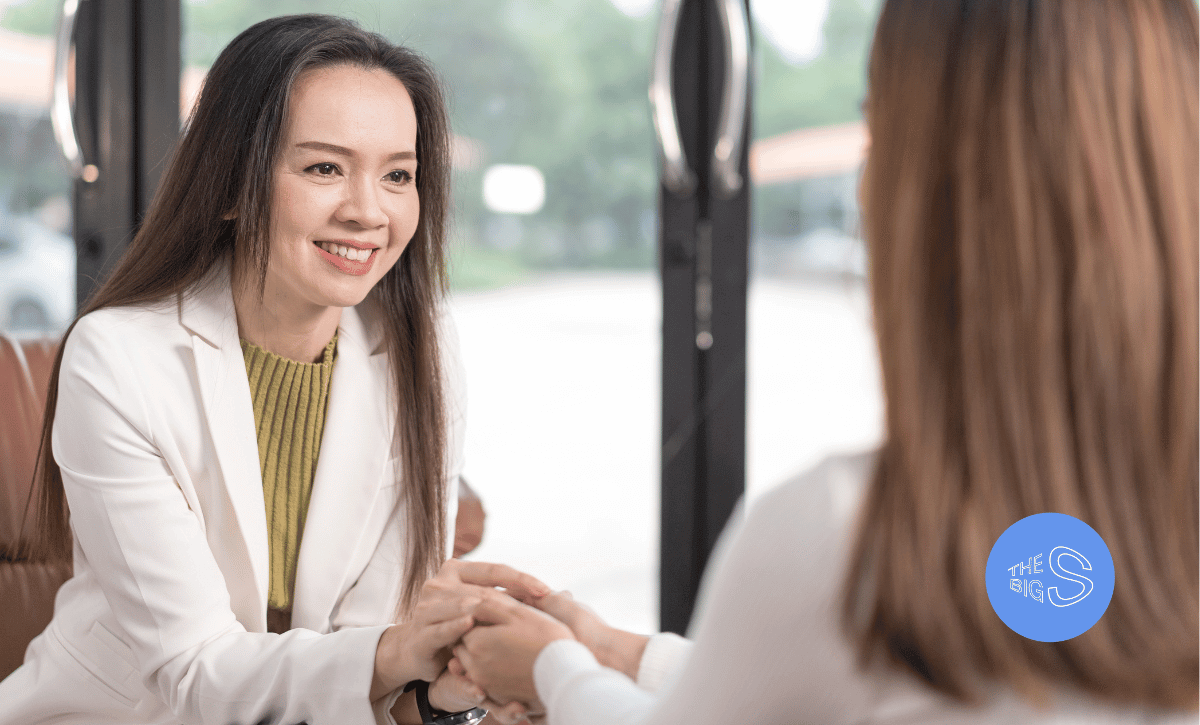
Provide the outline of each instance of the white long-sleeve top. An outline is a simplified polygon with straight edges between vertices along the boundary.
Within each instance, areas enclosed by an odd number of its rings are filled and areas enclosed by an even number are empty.
[[[983,707],[971,709],[949,700],[904,673],[882,668],[866,672],[857,669],[854,650],[842,634],[839,622],[841,586],[852,541],[855,517],[872,469],[873,455],[834,458],[760,498],[743,521],[735,516],[714,553],[690,632],[695,646],[674,635],[655,635],[648,644],[635,682],[619,672],[600,666],[582,643],[561,639],[544,648],[535,662],[534,681],[551,725],[621,725],[650,724],[726,725],[736,722],[840,725],[847,724],[1036,723],[1040,724],[1197,723],[1197,713],[1162,713],[1105,707],[1075,693],[1060,693],[1051,709],[1037,710],[1007,691],[998,689]]]

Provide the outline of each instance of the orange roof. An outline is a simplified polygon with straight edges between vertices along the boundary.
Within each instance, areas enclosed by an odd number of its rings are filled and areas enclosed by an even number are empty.
[[[25,35],[0,28],[0,67],[4,70],[0,77],[0,105],[15,106],[32,111],[37,111],[50,107],[54,48],[51,38]]]
[[[754,142],[751,147],[749,160],[751,177],[756,185],[766,185],[853,172],[858,169],[864,159],[868,140],[865,123],[858,122],[797,130]]]

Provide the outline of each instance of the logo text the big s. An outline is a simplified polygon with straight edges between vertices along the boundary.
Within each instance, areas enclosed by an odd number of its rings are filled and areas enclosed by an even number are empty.
[[[1111,554],[1103,539],[1083,521],[1064,514],[1044,513],[1024,518],[1010,526],[996,542],[989,557],[985,577],[989,598],[996,613],[1005,624],[1022,636],[1040,641],[1061,641],[1081,634],[1099,621],[1110,601],[1116,580]]]

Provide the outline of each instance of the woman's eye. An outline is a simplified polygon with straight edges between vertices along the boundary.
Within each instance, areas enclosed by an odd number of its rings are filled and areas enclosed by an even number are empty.
[[[385,177],[388,181],[399,184],[406,184],[412,180],[412,174],[406,170],[396,170],[388,173]]]
[[[330,176],[337,172],[337,166],[331,163],[321,163],[311,166],[308,170],[323,176]]]

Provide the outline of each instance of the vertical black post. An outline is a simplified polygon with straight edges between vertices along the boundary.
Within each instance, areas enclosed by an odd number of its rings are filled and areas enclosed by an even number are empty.
[[[137,0],[135,22],[138,108],[137,129],[137,220],[138,226],[156,191],[166,163],[177,142],[180,128],[181,28],[181,13],[180,0]]]
[[[660,578],[660,628],[682,634],[690,620],[705,564],[745,485],[746,300],[748,273],[749,204],[748,179],[749,99],[739,165],[745,183],[735,195],[723,194],[712,181],[712,160],[724,88],[725,48],[715,0],[685,0],[679,20],[674,59],[674,95],[682,144],[698,184],[693,194],[679,194],[660,187],[660,257],[663,292],[663,421]]]
[[[703,421],[698,410],[698,396],[701,386],[701,361],[695,347],[695,298],[696,229],[701,217],[701,203],[708,179],[694,167],[699,185],[694,195],[675,194],[664,185],[660,185],[660,258],[663,301],[662,344],[662,410],[660,580],[660,630],[684,633],[689,620],[705,558],[703,527],[697,515],[705,510],[702,487],[696,485],[703,480]],[[680,137],[687,159],[698,159],[708,134],[709,118],[701,99],[708,95],[709,56],[706,45],[706,0],[684,1],[676,34],[673,82]]]
[[[136,117],[135,109],[134,0],[83,0],[79,6],[75,32],[76,124],[79,130],[84,166],[83,178],[74,181],[74,234],[77,247],[77,302],[82,307],[93,291],[107,275],[127,242],[137,206],[135,165]]]
[[[163,160],[176,143],[179,125],[180,13],[178,0],[81,0],[75,30],[76,118],[85,165],[83,177],[74,182],[74,232],[77,248],[77,301],[81,307],[110,272],[136,230],[162,172]]]

